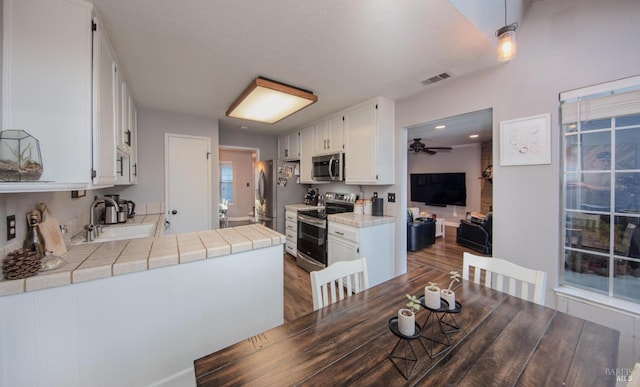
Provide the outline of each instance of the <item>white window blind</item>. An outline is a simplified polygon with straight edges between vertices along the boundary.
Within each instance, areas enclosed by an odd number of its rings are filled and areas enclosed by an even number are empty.
[[[640,75],[619,80],[560,93],[562,123],[568,123],[582,121],[588,121],[617,116],[636,114],[640,113]]]
[[[591,98],[579,99],[575,101],[562,104],[562,122],[567,123],[582,121],[588,121],[611,117],[626,115],[636,114],[640,113],[640,89],[619,94],[613,94],[606,96],[602,96]]]

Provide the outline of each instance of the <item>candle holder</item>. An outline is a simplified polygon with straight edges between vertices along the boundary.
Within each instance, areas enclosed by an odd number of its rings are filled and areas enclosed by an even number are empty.
[[[393,334],[399,338],[399,339],[388,357],[389,359],[403,376],[407,381],[417,365],[417,356],[411,344],[412,341],[421,337],[421,327],[415,322],[415,333],[412,335],[405,335],[400,332],[398,325],[398,317],[392,317],[389,321],[389,328]],[[398,348],[402,342],[404,346],[398,352]]]
[[[422,333],[420,336],[420,342],[427,353],[432,359],[443,353],[451,347],[451,344],[448,336],[442,328],[441,323],[444,314],[446,314],[449,310],[449,306],[446,300],[441,299],[440,307],[436,309],[430,308],[425,304],[424,295],[419,298],[422,306],[426,308],[428,312],[426,320],[423,324]],[[428,343],[424,344],[426,340]]]
[[[454,314],[460,313],[462,309],[462,305],[456,301],[455,303],[455,307],[446,311],[440,318],[440,323],[442,332],[446,334],[456,333],[456,332],[460,331],[460,327],[454,318]]]

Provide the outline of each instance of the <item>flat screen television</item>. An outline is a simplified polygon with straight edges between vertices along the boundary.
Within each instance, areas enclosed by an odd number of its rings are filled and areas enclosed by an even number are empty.
[[[410,200],[413,202],[420,202],[426,205],[437,206],[443,207],[447,205],[451,205],[466,206],[466,194],[465,173],[425,173],[421,174],[410,174]]]

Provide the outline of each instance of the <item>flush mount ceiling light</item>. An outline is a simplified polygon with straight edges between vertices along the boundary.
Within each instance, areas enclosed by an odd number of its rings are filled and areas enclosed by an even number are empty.
[[[317,102],[317,97],[312,92],[270,80],[262,77],[257,77],[234,102],[226,112],[226,116],[271,124],[273,124],[310,105]]]
[[[439,130],[447,127],[444,125],[439,125],[434,128]]]
[[[503,62],[511,60],[516,57],[517,51],[517,47],[515,35],[515,32],[518,26],[517,22],[507,25],[507,1],[505,0],[505,26],[496,31],[496,35],[498,39],[497,56],[498,61]]]

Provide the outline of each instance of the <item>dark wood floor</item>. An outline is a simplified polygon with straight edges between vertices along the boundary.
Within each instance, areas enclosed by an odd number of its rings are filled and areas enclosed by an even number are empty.
[[[407,254],[407,270],[410,271],[423,266],[431,267],[446,271],[458,270],[462,272],[462,258],[465,251],[473,252],[473,251],[455,243],[456,227],[446,227],[445,238],[436,238],[436,244],[419,251]],[[298,267],[293,256],[285,253],[284,266],[284,318],[285,322],[292,320],[313,311],[310,280],[309,273]]]

